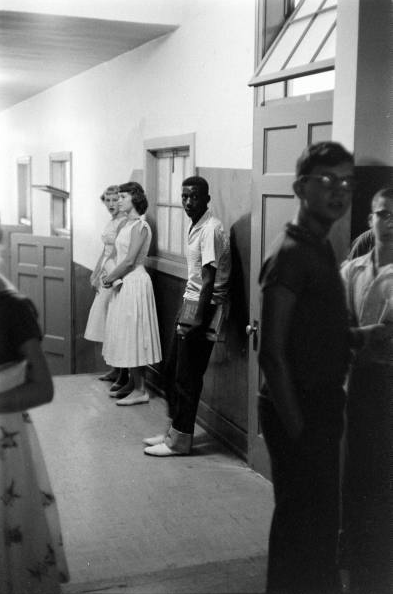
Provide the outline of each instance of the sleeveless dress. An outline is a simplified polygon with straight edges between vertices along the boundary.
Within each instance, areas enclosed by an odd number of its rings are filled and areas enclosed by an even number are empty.
[[[103,356],[107,364],[116,367],[138,367],[161,362],[161,349],[157,316],[153,288],[150,277],[145,269],[144,264],[149,248],[151,240],[151,229],[147,222],[141,219],[128,221],[119,232],[115,244],[117,256],[116,265],[126,258],[131,240],[131,231],[136,226],[147,229],[147,236],[141,248],[131,271],[123,277],[123,281],[120,290],[113,290],[108,309],[105,337],[103,345]]]
[[[109,301],[112,293],[112,289],[106,289],[100,286],[96,294],[90,310],[85,332],[84,338],[91,341],[99,342],[103,342],[104,338],[106,319]],[[119,216],[114,219],[110,220],[104,229],[101,237],[104,244],[104,253],[100,273],[100,277],[104,272],[108,274],[115,268],[115,263],[113,255],[114,251],[115,240],[118,230],[119,225],[125,220],[124,216]]]
[[[33,423],[27,412],[0,414],[0,594],[61,594],[60,583],[68,581],[68,570],[63,548],[59,519],[55,498],[51,489],[45,464]],[[0,400],[2,392],[25,383],[26,361],[18,360],[18,346],[30,338],[40,338],[41,334],[36,321],[34,307],[28,299],[13,291],[0,291]]]

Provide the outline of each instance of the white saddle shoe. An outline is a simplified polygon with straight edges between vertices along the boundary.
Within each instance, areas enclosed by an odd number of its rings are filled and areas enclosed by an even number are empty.
[[[157,445],[164,442],[165,440],[166,435],[164,434],[159,434],[157,435],[149,438],[145,438],[142,440],[144,444],[148,446],[152,446]]]
[[[163,457],[183,455],[186,455],[190,452],[179,452],[170,448],[165,442],[144,448],[144,453],[148,455],[159,457]]]

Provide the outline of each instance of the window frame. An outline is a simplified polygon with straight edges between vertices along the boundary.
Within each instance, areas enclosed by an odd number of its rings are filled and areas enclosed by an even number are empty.
[[[166,252],[158,252],[156,239],[157,219],[156,213],[158,204],[156,178],[158,155],[166,151],[188,151],[190,176],[196,174],[195,157],[195,133],[189,133],[180,135],[147,139],[144,143],[144,185],[149,203],[148,217],[153,229],[153,245],[154,255],[149,256],[147,260],[147,265],[151,268],[158,270],[167,274],[185,279],[187,278],[187,266],[186,257],[173,254]]]
[[[71,199],[72,177],[72,152],[57,152],[49,154],[49,172],[50,186],[68,194],[67,197],[62,196],[60,191],[51,193],[50,218],[50,222],[51,234],[55,236],[61,236],[70,237],[72,232],[72,206]],[[54,173],[53,164],[60,162],[69,164],[69,189],[58,187],[58,184],[55,185],[54,180]],[[62,204],[63,212],[63,220],[66,224],[60,227],[55,224],[55,208],[58,203]]]

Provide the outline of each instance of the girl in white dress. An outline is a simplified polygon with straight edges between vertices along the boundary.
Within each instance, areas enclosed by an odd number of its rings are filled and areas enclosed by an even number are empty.
[[[148,203],[142,187],[137,182],[129,182],[119,186],[119,211],[127,214],[128,220],[120,230],[115,241],[116,255],[116,266],[108,275],[103,277],[103,286],[111,288],[115,283],[109,303],[103,348],[103,356],[107,364],[118,367],[128,367],[130,371],[129,384],[121,389],[125,397],[115,403],[120,406],[148,402],[149,396],[145,389],[145,365],[161,362],[161,349],[155,301],[151,279],[144,266],[145,259],[148,253],[152,233],[149,225],[141,216],[146,212]],[[120,280],[121,284],[116,283]]]
[[[118,200],[118,186],[113,185],[107,188],[100,198],[105,205],[111,216],[111,220],[107,224],[104,229],[102,234],[103,250],[91,275],[90,282],[96,293],[93,303],[90,310],[85,332],[84,337],[88,340],[102,343],[104,339],[106,318],[111,291],[103,288],[101,279],[103,274],[107,275],[115,268],[115,239],[120,225],[126,221],[126,214],[119,211]],[[98,379],[116,382],[117,389],[128,381],[128,372],[117,369],[113,369]]]

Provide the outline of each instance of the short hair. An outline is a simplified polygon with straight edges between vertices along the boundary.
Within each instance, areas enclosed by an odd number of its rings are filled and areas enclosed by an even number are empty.
[[[130,181],[120,185],[119,190],[120,193],[127,193],[131,195],[131,200],[134,207],[137,213],[141,215],[145,213],[148,207],[148,202],[142,186],[137,182]]]
[[[112,185],[108,187],[107,188],[100,197],[101,201],[104,201],[106,196],[112,194],[117,194],[119,190],[119,186],[117,185]]]
[[[374,212],[374,210],[379,199],[380,198],[384,198],[393,199],[393,188],[389,187],[385,187],[376,192],[373,197],[371,201],[371,211]]]
[[[324,141],[312,144],[305,148],[296,163],[296,176],[299,177],[311,173],[314,167],[320,165],[335,166],[345,162],[354,164],[354,159],[353,154],[346,150],[340,143],[332,141]]]
[[[182,186],[194,186],[198,187],[199,190],[202,195],[208,196],[209,194],[209,187],[208,183],[203,177],[197,176],[192,176],[187,178],[182,182]]]

